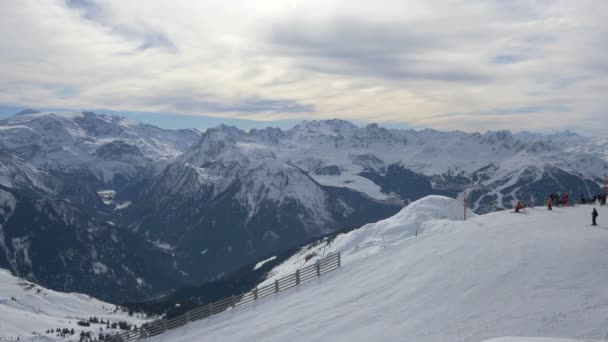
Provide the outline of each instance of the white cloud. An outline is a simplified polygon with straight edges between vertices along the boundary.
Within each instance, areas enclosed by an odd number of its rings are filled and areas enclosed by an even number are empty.
[[[531,1],[398,0],[354,1],[339,0],[275,1],[75,0],[8,0],[0,3],[0,103],[42,107],[99,108],[135,111],[155,111],[272,120],[284,118],[323,118],[338,117],[355,120],[404,122],[415,126],[470,130],[497,129],[550,129],[573,128],[598,133],[608,130],[608,120],[600,120],[608,104],[604,94],[608,88],[608,64],[604,55],[608,34],[608,8],[603,1]]]

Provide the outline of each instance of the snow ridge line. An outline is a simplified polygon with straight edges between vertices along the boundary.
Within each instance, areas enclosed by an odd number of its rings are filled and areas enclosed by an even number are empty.
[[[109,342],[127,342],[138,341],[150,337],[159,335],[165,332],[185,325],[190,322],[204,319],[213,315],[216,315],[231,308],[244,305],[290,288],[297,286],[341,267],[341,255],[338,251],[313,264],[301,269],[297,269],[295,273],[291,274],[280,279],[275,280],[275,282],[259,288],[257,286],[249,292],[238,295],[225,298],[216,302],[210,303],[189,311],[182,315],[169,320],[163,319],[151,322],[143,325],[139,328],[107,337],[104,341]]]

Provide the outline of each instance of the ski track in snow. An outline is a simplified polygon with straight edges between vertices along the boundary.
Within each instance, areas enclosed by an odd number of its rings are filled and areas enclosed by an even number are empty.
[[[500,212],[474,217],[465,222],[447,216],[461,204],[456,201],[433,196],[413,203],[419,210],[408,213],[406,208],[394,218],[352,232],[352,237],[333,242],[343,250],[343,267],[303,285],[257,302],[234,309],[154,338],[149,341],[317,341],[406,341],[429,342],[449,341],[534,342],[564,342],[602,340],[608,335],[608,288],[605,283],[608,266],[608,230],[587,227],[592,206],[557,207],[551,212],[541,208],[529,208],[527,215],[513,215],[508,212]],[[409,233],[396,233],[382,242],[377,235],[400,228],[407,231],[418,224],[424,228],[417,238]],[[608,208],[600,207],[600,219],[608,216]],[[542,339],[511,337],[493,340],[505,336],[546,337]],[[333,244],[324,248],[332,250]]]

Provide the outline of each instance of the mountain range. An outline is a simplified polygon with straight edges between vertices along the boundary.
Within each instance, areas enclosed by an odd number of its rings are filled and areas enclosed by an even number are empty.
[[[201,283],[226,276],[240,267],[298,246],[307,241],[332,232],[357,227],[391,216],[413,201],[433,193],[461,199],[468,193],[470,208],[478,214],[512,207],[513,201],[535,199],[539,205],[548,192],[569,192],[575,199],[579,194],[592,195],[602,191],[608,163],[608,138],[588,137],[569,132],[549,134],[498,132],[475,133],[388,129],[375,124],[359,127],[343,120],[305,121],[287,130],[275,128],[244,130],[225,125],[205,130],[167,130],[119,117],[87,112],[77,113],[24,111],[0,122],[0,267],[54,289],[85,292],[113,302],[153,297],[178,286]]]

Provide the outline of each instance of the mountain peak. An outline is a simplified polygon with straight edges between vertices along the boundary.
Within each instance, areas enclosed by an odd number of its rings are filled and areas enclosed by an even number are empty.
[[[498,145],[508,149],[511,149],[515,145],[517,145],[517,141],[511,131],[507,130],[499,130],[497,131],[488,131],[484,136],[485,142],[491,145]]]
[[[221,132],[226,133],[232,135],[244,135],[247,133],[246,132],[233,125],[228,125],[221,123],[223,124],[221,124],[214,128],[209,129],[208,132]]]
[[[18,116],[22,116],[26,115],[37,114],[41,112],[35,110],[29,109],[25,109],[13,115]]]
[[[337,119],[331,119],[329,120],[313,120],[311,121],[305,120],[293,127],[290,131],[308,133],[343,134],[357,130],[358,128],[357,126],[348,121]]]
[[[564,130],[566,131],[559,132],[553,135],[552,136],[552,137],[561,138],[576,138],[581,136],[578,133],[570,131],[571,130]]]

